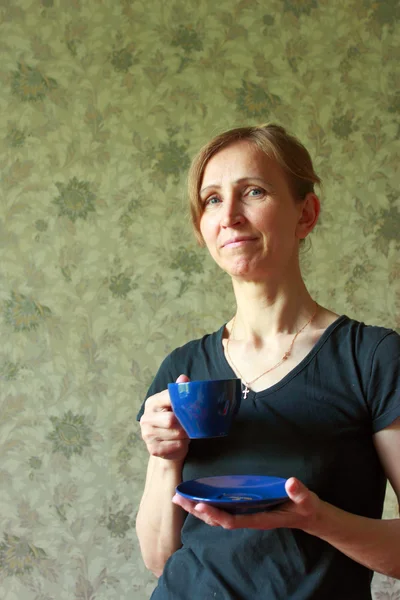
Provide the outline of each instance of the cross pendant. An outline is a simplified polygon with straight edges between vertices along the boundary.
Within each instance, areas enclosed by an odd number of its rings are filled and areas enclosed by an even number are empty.
[[[247,386],[247,384],[245,384],[245,386],[242,392],[243,394],[243,398],[246,400],[250,390],[249,389]]]

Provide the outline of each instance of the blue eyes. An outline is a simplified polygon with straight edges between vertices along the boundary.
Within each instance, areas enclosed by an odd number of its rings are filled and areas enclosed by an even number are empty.
[[[210,198],[206,200],[205,204],[208,205],[216,204],[216,203],[220,202],[220,200],[219,198],[214,196],[215,197],[210,197]]]
[[[257,198],[261,197],[265,192],[265,191],[259,188],[253,188],[244,194],[244,197]],[[218,204],[222,201],[220,197],[218,196],[211,196],[204,201],[204,206],[214,205]]]

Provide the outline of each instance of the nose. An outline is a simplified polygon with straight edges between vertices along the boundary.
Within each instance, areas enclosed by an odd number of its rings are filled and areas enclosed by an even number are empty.
[[[222,227],[226,228],[239,225],[244,222],[245,218],[242,212],[241,203],[232,198],[224,201],[223,206],[221,218],[220,222]]]

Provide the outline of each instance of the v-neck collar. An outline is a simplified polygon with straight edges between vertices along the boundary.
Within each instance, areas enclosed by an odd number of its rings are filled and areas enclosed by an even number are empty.
[[[266,389],[256,392],[250,389],[246,400],[264,397],[276,391],[285,385],[300,373],[313,359],[339,325],[349,318],[345,315],[341,315],[332,323],[327,327],[319,339],[304,358],[288,373],[282,377],[282,379]],[[237,375],[228,362],[225,355],[222,341],[226,323],[225,323],[217,333],[218,337],[217,346],[218,357],[220,362],[233,377],[237,378]]]

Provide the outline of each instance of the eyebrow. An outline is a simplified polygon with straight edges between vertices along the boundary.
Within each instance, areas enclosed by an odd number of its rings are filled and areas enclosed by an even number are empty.
[[[256,177],[248,176],[250,177],[246,177],[240,178],[238,179],[233,182],[235,186],[236,185],[247,181],[259,181],[265,185],[269,186],[270,188],[274,188],[271,184],[260,177]],[[212,188],[215,189],[220,189],[221,186],[220,186],[216,184],[211,184],[201,189],[199,193],[201,194],[207,190]]]

